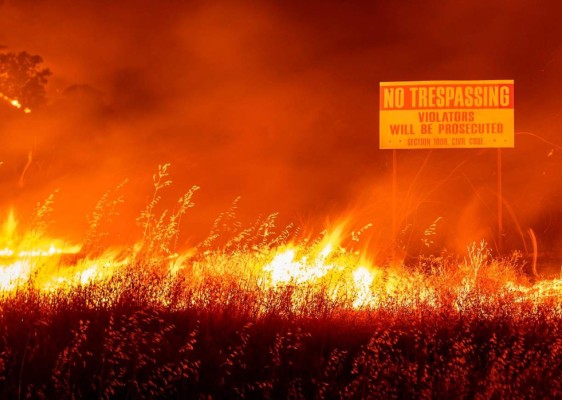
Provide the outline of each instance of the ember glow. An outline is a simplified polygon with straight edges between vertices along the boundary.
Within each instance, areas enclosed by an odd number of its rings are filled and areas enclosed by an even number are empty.
[[[0,99],[6,102],[12,106],[23,111],[23,112],[27,114],[31,112],[31,109],[22,106],[22,104],[17,99],[13,99],[7,96],[0,92]]]

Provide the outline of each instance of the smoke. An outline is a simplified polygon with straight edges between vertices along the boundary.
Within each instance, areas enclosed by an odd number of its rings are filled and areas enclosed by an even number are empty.
[[[374,223],[375,238],[389,235],[391,153],[378,150],[378,83],[383,80],[514,79],[516,86],[516,131],[534,133],[516,136],[516,148],[502,151],[505,207],[505,241],[512,247],[523,246],[517,227],[533,227],[544,246],[552,248],[562,232],[560,171],[562,156],[558,136],[562,56],[556,6],[511,2],[504,6],[482,1],[442,3],[384,2],[346,3],[332,2],[283,3],[110,1],[83,2],[57,1],[6,2],[0,6],[0,44],[7,45],[6,51],[25,51],[41,55],[53,73],[48,88],[49,104],[26,117],[2,108],[0,167],[3,207],[29,208],[58,187],[56,218],[66,234],[78,234],[85,228],[85,218],[103,192],[129,178],[121,223],[132,222],[151,194],[151,175],[159,164],[170,162],[173,184],[165,201],[169,202],[196,183],[203,188],[196,197],[197,208],[189,215],[188,234],[198,238],[207,231],[215,216],[240,195],[240,217],[247,220],[279,210],[284,221],[302,221],[314,225],[352,213],[354,224]],[[401,241],[412,253],[419,251],[424,230],[438,217],[444,217],[437,229],[436,246],[460,249],[471,240],[496,237],[496,150],[399,151],[398,183]],[[33,160],[19,185],[30,152]],[[134,235],[127,227],[119,235]]]

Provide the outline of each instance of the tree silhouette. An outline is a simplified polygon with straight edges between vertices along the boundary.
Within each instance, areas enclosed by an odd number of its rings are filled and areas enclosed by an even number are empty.
[[[45,86],[48,78],[51,74],[49,69],[40,66],[44,59],[37,55],[31,55],[26,52],[20,52],[18,53],[10,52],[8,53],[0,53],[0,92],[9,98],[16,99],[25,107],[32,108],[39,106],[46,102],[46,93]]]

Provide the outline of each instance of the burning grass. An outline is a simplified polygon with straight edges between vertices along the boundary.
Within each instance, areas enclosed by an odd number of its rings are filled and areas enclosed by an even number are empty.
[[[277,231],[274,214],[243,230],[233,222],[234,207],[218,217],[208,238],[192,250],[175,253],[181,217],[193,206],[194,187],[180,198],[173,212],[157,212],[162,190],[169,185],[167,166],[160,167],[154,178],[154,194],[138,221],[142,237],[136,245],[124,249],[104,248],[105,226],[123,201],[118,190],[104,195],[93,213],[83,246],[74,247],[47,238],[44,219],[52,205],[52,197],[37,209],[36,224],[25,234],[19,233],[13,213],[4,224],[0,256],[0,344],[0,394],[5,398],[371,398],[559,398],[562,394],[562,280],[543,280],[531,283],[522,271],[523,263],[517,252],[510,258],[493,258],[483,242],[469,246],[464,257],[440,256],[420,257],[417,262],[397,267],[374,265],[365,254],[357,250],[358,234],[347,235],[342,225],[313,238],[303,238],[291,226]],[[223,228],[235,226],[235,232],[225,236]]]

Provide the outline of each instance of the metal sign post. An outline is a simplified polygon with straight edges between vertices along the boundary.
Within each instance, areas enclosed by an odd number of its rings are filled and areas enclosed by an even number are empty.
[[[396,253],[397,230],[397,150],[393,148],[392,153],[392,263],[396,265]]]
[[[501,254],[503,251],[503,198],[502,175],[502,149],[498,147],[497,152],[497,212],[498,234],[498,252]]]

